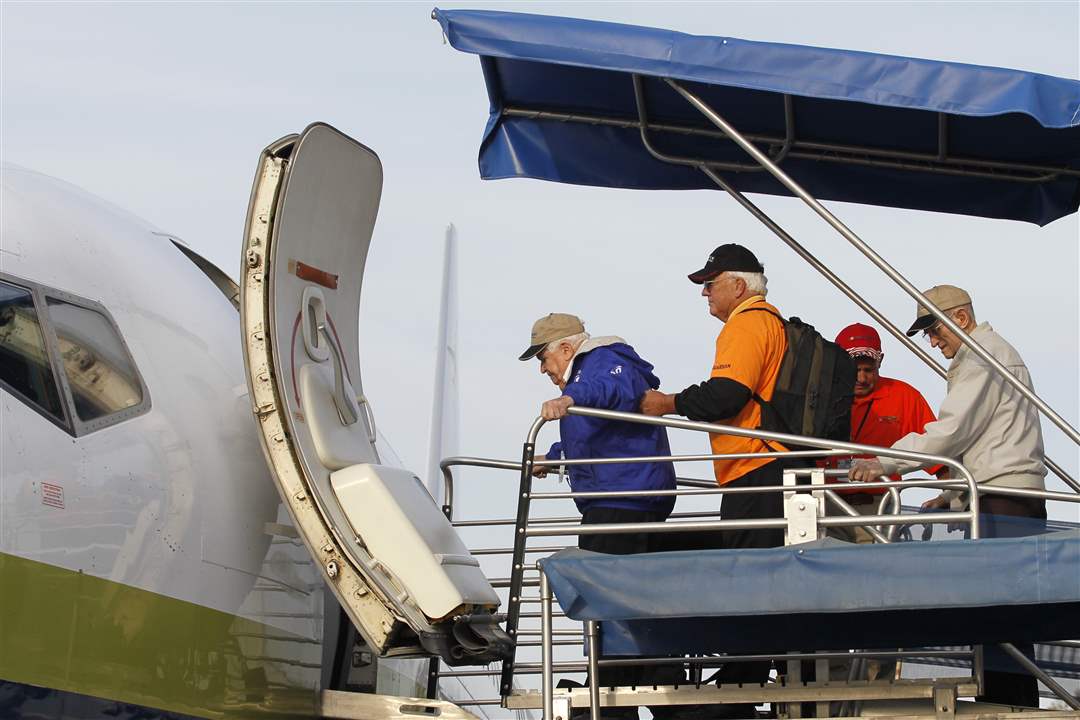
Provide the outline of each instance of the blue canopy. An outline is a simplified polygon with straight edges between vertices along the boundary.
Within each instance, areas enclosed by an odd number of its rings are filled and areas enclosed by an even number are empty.
[[[570,619],[603,621],[604,654],[661,655],[670,653],[866,647],[913,647],[1070,639],[1080,634],[1080,531],[1069,530],[1027,537],[936,542],[854,545],[833,540],[766,549],[680,551],[618,556],[568,549],[540,561],[560,605]]]
[[[662,153],[746,166],[751,159],[672,89],[665,79],[676,80],[703,99],[738,130],[782,161],[782,167],[817,198],[1029,221],[1043,225],[1077,210],[1080,200],[1080,82],[1021,71],[842,50],[689,35],[672,31],[602,22],[504,12],[436,9],[433,13],[453,48],[480,55],[492,109],[478,158],[483,179],[523,177],[586,185],[647,189],[716,188],[698,168],[659,161],[643,147],[632,76],[641,76],[650,139]],[[738,191],[791,195],[769,173],[747,167],[720,171]]]

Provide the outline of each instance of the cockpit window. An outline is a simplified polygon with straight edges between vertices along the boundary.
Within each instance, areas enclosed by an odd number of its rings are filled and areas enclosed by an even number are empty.
[[[49,417],[63,424],[65,419],[57,384],[50,362],[31,290],[0,281],[0,381]]]
[[[103,313],[50,296],[47,300],[49,317],[58,342],[58,347],[78,418],[85,423],[138,405],[143,401],[142,387],[133,361],[115,328]]]

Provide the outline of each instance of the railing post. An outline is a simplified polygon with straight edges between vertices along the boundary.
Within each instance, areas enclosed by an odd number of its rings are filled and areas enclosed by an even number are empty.
[[[591,620],[586,622],[586,628],[588,643],[588,659],[590,710],[590,720],[600,720],[599,673],[599,667],[600,641],[597,622]]]
[[[528,523],[535,442],[535,432],[532,432],[528,441],[524,443],[523,447],[513,550],[510,589],[507,609],[506,632],[515,643],[510,659],[504,660],[500,683],[501,695],[506,698],[513,690],[513,673],[516,656],[516,644],[520,613],[525,551],[527,539],[525,531]]]
[[[552,657],[553,653],[552,640],[552,597],[548,579],[542,568],[540,568],[541,635],[542,687],[543,720],[553,720],[553,684]]]

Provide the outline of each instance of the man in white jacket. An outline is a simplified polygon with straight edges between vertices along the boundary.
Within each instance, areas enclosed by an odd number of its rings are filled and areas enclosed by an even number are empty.
[[[1038,409],[920,304],[915,321],[907,333],[910,337],[920,332],[951,361],[947,375],[947,391],[936,421],[926,424],[922,433],[909,433],[892,445],[893,449],[958,458],[981,486],[1045,490],[1046,467]],[[1032,388],[1031,377],[1018,352],[986,323],[977,324],[970,295],[958,287],[943,285],[926,290],[923,294],[1028,388]],[[1037,533],[1046,516],[1044,499],[980,493],[980,526],[985,537],[1017,536]],[[1037,684],[1031,675],[987,670],[985,701],[1038,707]],[[901,474],[921,468],[921,463],[882,457],[854,462],[848,476],[854,481],[875,481],[880,475]],[[948,491],[924,504],[923,509],[936,509],[951,505],[958,510],[967,506],[966,492]]]
[[[893,449],[959,458],[980,485],[1045,490],[1046,469],[1040,421],[1037,408],[946,328],[926,309],[920,306],[917,319],[908,331],[909,336],[922,332],[933,347],[939,348],[944,356],[952,361],[948,369],[946,394],[935,422],[927,423],[922,433],[910,433],[892,445]],[[959,326],[1028,387],[1032,387],[1030,375],[1018,352],[986,323],[977,324],[970,297],[964,290],[942,284],[923,293]],[[1041,500],[983,493],[981,497],[981,511],[987,514],[1045,518],[1045,502]],[[853,481],[873,481],[878,475],[910,472],[921,467],[918,462],[884,458],[855,462],[849,474]],[[926,508],[966,505],[966,499],[957,491],[949,491],[927,503]]]

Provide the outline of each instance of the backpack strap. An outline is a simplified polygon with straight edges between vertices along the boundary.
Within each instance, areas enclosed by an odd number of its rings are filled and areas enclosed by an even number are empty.
[[[761,408],[763,422],[767,413],[774,419],[773,426],[778,426],[783,428],[783,432],[790,434],[794,434],[780,415],[775,409],[770,402],[763,399],[758,393],[754,392],[751,397]],[[787,320],[778,313],[769,308],[763,307],[749,307],[739,312],[758,311],[765,312],[780,320],[786,331]],[[776,452],[776,449],[766,441],[762,440],[763,444],[772,452]],[[758,429],[762,429],[760,423]]]
[[[739,312],[756,311],[760,311],[765,312],[777,318],[783,323],[788,322],[780,314],[768,308],[762,307],[749,307]]]

